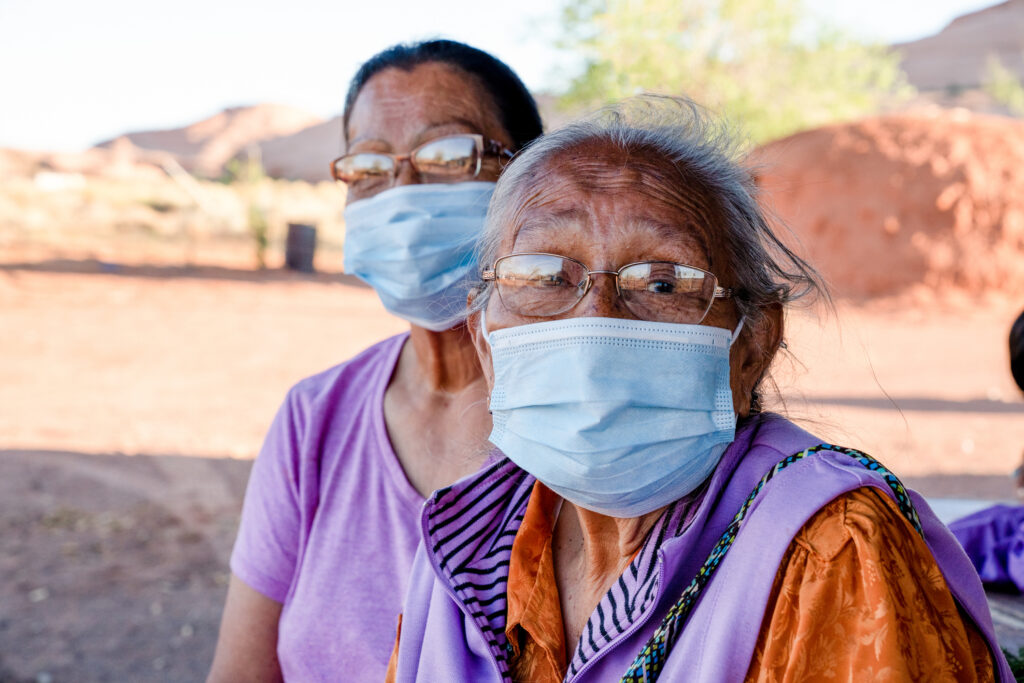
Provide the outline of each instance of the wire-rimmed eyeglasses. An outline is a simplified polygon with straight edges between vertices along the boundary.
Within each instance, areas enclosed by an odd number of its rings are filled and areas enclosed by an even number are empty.
[[[594,273],[615,276],[617,292],[626,307],[640,319],[656,322],[698,324],[705,318],[715,299],[733,297],[733,290],[720,287],[714,274],[690,265],[665,261],[645,261],[626,264],[616,271],[592,270],[577,260],[556,254],[542,253],[518,253],[501,257],[495,261],[493,268],[482,272],[483,281],[494,281],[500,301],[512,313],[528,317],[551,317],[570,310],[583,298],[592,286]]]
[[[343,155],[331,162],[331,173],[333,178],[362,193],[366,193],[390,187],[394,183],[400,162],[408,161],[424,183],[450,183],[474,178],[479,174],[483,156],[492,155],[507,159],[513,157],[513,152],[497,141],[485,138],[479,134],[456,134],[431,140],[417,147],[407,154],[394,154],[379,152],[361,152]]]

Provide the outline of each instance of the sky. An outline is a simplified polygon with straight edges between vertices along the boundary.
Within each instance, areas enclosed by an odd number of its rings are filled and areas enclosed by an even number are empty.
[[[444,36],[473,44],[506,61],[533,91],[554,90],[572,70],[571,58],[553,47],[558,31],[557,0],[517,0],[511,3],[488,0],[358,0],[293,0],[288,3],[259,0],[176,0],[172,3],[139,0],[0,0],[0,147],[72,151],[129,131],[184,126],[231,106],[270,102],[292,105],[327,118],[340,111],[347,82],[363,60],[394,42]],[[999,0],[805,0],[810,10],[866,39],[886,43],[907,41],[936,33],[958,15],[995,4]]]

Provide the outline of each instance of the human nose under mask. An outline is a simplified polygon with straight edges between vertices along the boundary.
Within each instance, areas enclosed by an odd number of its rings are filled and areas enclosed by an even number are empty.
[[[465,320],[465,300],[476,275],[475,245],[482,230],[488,204],[495,185],[491,182],[465,182],[453,184],[417,184],[394,187],[370,198],[353,202],[345,210],[346,231],[344,265],[346,272],[355,274],[374,288],[386,309],[393,314],[421,327],[435,331],[448,329]]]
[[[654,511],[692,492],[711,474],[734,435],[736,422],[729,379],[729,352],[743,325],[742,318],[735,331],[707,326],[592,317],[548,321],[487,332],[485,315],[480,316],[483,334],[491,348],[494,379],[490,400],[493,424],[490,440],[514,462],[571,503],[612,517],[635,517]]]

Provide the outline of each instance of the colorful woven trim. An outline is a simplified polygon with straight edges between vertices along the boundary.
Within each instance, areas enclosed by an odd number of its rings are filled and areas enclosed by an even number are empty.
[[[764,475],[747,498],[682,596],[669,611],[623,677],[620,683],[652,683],[656,681],[668,657],[701,593],[724,558],[735,539],[751,505],[767,483],[777,474],[788,466],[813,454],[824,451],[841,453],[849,456],[868,469],[879,473],[895,495],[898,506],[902,514],[923,537],[921,523],[904,486],[894,474],[872,457],[858,450],[826,444],[821,444],[785,458]]]

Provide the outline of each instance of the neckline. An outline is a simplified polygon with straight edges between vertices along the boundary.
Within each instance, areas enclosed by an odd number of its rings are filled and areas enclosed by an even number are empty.
[[[384,466],[393,484],[407,504],[411,505],[418,511],[426,500],[411,483],[398,457],[388,432],[384,411],[384,395],[395,374],[401,354],[411,335],[408,331],[391,338],[393,345],[388,351],[386,358],[384,381],[378,382],[373,398],[372,415],[376,434],[383,457]]]

